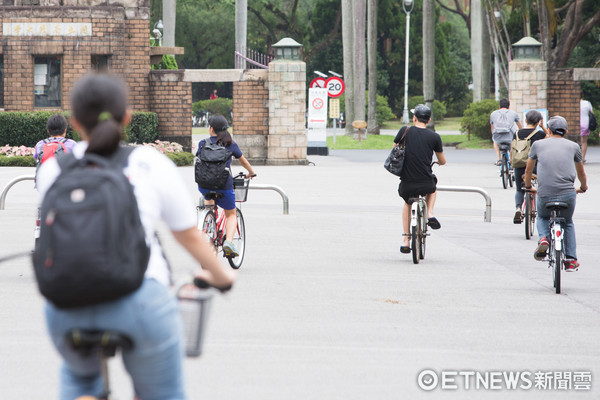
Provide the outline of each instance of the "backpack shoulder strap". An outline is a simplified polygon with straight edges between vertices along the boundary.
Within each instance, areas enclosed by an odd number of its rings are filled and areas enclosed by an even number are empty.
[[[537,132],[537,130],[534,130],[530,135],[525,138],[525,140],[528,140],[532,138]]]

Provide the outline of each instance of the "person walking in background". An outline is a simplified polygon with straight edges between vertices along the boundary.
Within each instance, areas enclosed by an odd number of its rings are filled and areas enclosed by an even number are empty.
[[[60,114],[55,114],[48,119],[46,127],[49,137],[40,141],[35,145],[34,154],[34,158],[40,164],[53,156],[60,147],[65,154],[71,152],[76,143],[74,140],[66,138],[68,123],[64,116]]]
[[[588,144],[588,138],[590,134],[589,121],[590,123],[589,113],[593,111],[591,103],[588,101],[583,99],[583,92],[580,98],[580,126],[581,148],[583,163],[587,162],[586,161],[586,156]]]
[[[492,112],[490,116],[490,121],[493,145],[497,156],[497,160],[496,165],[501,165],[501,156],[499,147],[499,143],[511,143],[515,131],[514,127],[515,123],[519,129],[522,129],[522,125],[518,114],[514,111],[509,109],[510,103],[508,99],[501,99],[499,103],[499,109]]]
[[[539,261],[545,259],[549,247],[550,227],[549,221],[551,212],[545,205],[551,202],[564,202],[568,204],[568,208],[561,210],[560,216],[565,219],[565,271],[576,271],[579,267],[576,251],[576,240],[573,216],[575,209],[577,193],[585,193],[588,189],[586,176],[583,165],[580,147],[575,143],[563,137],[568,131],[567,121],[562,116],[554,116],[548,120],[549,135],[547,139],[537,141],[532,145],[526,168],[524,181],[526,190],[537,191],[537,226],[539,238],[538,245],[534,252],[534,258]],[[536,160],[537,162],[537,177],[538,185],[537,189],[532,189],[531,180]],[[579,189],[574,187],[575,178],[579,179],[580,185]]]
[[[526,140],[529,136],[530,146],[536,141],[545,138],[547,134],[546,130],[543,126],[543,116],[538,110],[529,110],[526,115],[526,127],[518,131],[515,135],[520,140]],[[515,201],[516,209],[513,221],[516,225],[522,223],[522,206],[524,199],[524,192],[522,187],[523,183],[523,175],[525,172],[525,166],[521,167],[514,167],[515,187],[516,191],[515,196]],[[536,167],[534,166],[533,174],[536,174]]]
[[[214,89],[210,96],[210,100],[213,100],[218,98],[217,91],[217,89]]]
[[[122,171],[133,188],[146,243],[149,248],[149,257],[141,286],[129,293],[110,301],[70,308],[60,308],[50,301],[46,302],[46,322],[53,343],[63,360],[60,376],[60,400],[71,400],[87,395],[99,396],[103,389],[100,361],[96,354],[85,357],[76,352],[65,340],[67,333],[73,329],[118,331],[132,339],[134,348],[121,352],[125,367],[132,380],[135,393],[140,399],[159,399],[186,400],[183,372],[183,325],[174,296],[169,292],[170,270],[155,232],[160,219],[164,221],[175,238],[202,267],[195,275],[216,287],[231,287],[236,273],[223,267],[206,238],[196,227],[196,216],[194,204],[182,177],[169,159],[152,148],[140,146],[129,153]],[[88,156],[109,158],[119,156],[124,127],[130,122],[131,112],[128,107],[126,85],[120,80],[107,74],[92,74],[84,77],[75,84],[71,92],[72,125],[82,139],[73,149],[75,159],[81,160]],[[39,170],[39,190],[43,198],[62,172],[56,158],[51,158]],[[74,189],[73,194],[81,199],[86,195]],[[87,256],[99,257],[94,253]]]

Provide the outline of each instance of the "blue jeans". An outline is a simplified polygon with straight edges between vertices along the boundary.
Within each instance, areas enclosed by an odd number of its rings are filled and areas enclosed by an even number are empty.
[[[184,353],[183,328],[175,299],[164,286],[153,279],[145,279],[141,287],[131,294],[114,301],[98,305],[72,309],[58,309],[48,302],[46,308],[46,316],[48,328],[54,345],[64,361],[61,371],[60,400],[71,400],[87,394],[97,396],[102,392],[102,381],[99,361],[96,355],[82,357],[65,343],[65,333],[74,328],[115,330],[126,334],[134,341],[133,349],[122,353],[124,364],[132,378],[135,392],[142,400],[185,400],[182,364]]]
[[[545,204],[552,201],[558,201],[567,203],[569,207],[560,211],[560,217],[565,218],[564,228],[565,253],[568,258],[576,259],[576,240],[574,223],[572,218],[575,210],[576,200],[576,192],[574,191],[571,193],[546,197],[542,197],[538,196],[537,205],[537,226],[539,237],[547,237],[550,241],[550,225],[549,221],[551,214],[551,210],[546,208]]]

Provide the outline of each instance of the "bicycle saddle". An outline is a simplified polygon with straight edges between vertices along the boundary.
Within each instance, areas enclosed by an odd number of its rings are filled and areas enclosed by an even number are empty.
[[[133,349],[133,341],[126,335],[116,331],[90,330],[74,329],[66,333],[66,341],[72,348],[84,355],[88,355],[95,351],[100,351],[103,356],[108,357],[114,356],[118,348],[125,350]]]
[[[207,200],[216,200],[220,199],[224,197],[224,195],[223,193],[215,192],[209,192],[203,197]]]
[[[511,143],[502,142],[498,144],[500,150],[509,150],[511,146]]]
[[[568,203],[555,201],[553,202],[546,203],[545,207],[548,209],[566,209],[570,206],[567,204]]]

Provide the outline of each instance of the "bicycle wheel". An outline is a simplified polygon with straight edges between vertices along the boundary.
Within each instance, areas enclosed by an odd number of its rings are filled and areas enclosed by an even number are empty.
[[[528,224],[529,226],[530,237],[534,237],[533,236],[535,232],[536,210],[536,200],[534,195],[530,195],[529,198],[528,205],[529,203],[529,211],[527,215],[529,216]]]
[[[419,238],[420,238],[419,255],[419,257],[422,261],[425,257],[426,246],[427,230],[427,221],[423,214],[422,216],[421,214],[421,226]]]
[[[243,216],[241,210],[238,208],[236,208],[237,228],[232,240],[232,242],[237,250],[239,254],[237,257],[227,257],[229,263],[232,268],[237,269],[241,267],[244,258],[245,250],[245,225]]]
[[[562,256],[562,251],[555,250],[553,245],[554,261],[553,273],[554,275],[554,286],[557,294],[561,294],[561,270],[564,259]]]
[[[413,226],[412,229],[412,236],[411,240],[412,254],[413,263],[418,265],[420,258],[420,243],[421,243],[419,238],[420,236],[420,229],[419,225],[420,221],[418,221],[417,226]]]
[[[503,159],[501,166],[501,168],[500,175],[501,173],[502,184],[504,189],[507,189],[509,176],[508,177],[508,172],[506,168],[506,165]]]
[[[213,211],[208,209],[204,209],[200,214],[198,221],[198,230],[206,234],[207,238],[213,246],[217,247],[217,226],[216,219],[215,215]]]
[[[532,236],[533,234],[531,223],[532,214],[531,216],[531,202],[530,197],[532,196],[528,193],[526,193],[524,203],[524,208],[525,236],[528,241]]]

